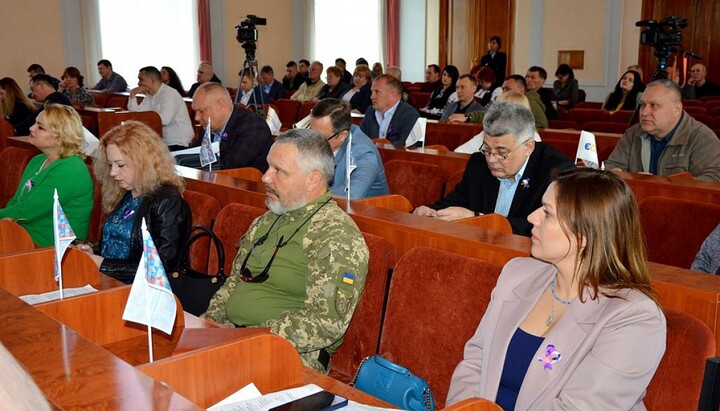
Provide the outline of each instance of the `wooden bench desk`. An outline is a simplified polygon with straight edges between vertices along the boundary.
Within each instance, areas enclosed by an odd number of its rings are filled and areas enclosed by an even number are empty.
[[[54,280],[55,270],[54,260],[55,252],[53,246],[32,250],[0,255],[0,287],[17,296],[29,294],[38,294],[58,290],[60,285]],[[81,287],[89,284],[97,289],[110,289],[124,285],[116,280],[99,272],[96,264],[86,253],[70,247],[62,259],[63,285],[66,288]]]
[[[198,406],[80,335],[71,329],[54,320],[0,288],[0,321],[3,325],[0,329],[0,341],[29,373],[48,400],[57,409],[97,409],[134,411],[155,409],[172,410],[201,410]]]

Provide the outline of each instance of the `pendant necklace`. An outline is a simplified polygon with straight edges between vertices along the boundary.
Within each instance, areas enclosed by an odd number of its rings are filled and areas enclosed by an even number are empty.
[[[570,305],[572,302],[572,300],[568,301],[562,299],[557,295],[555,291],[555,286],[557,277],[557,273],[551,282],[550,287],[551,292],[553,299],[551,302],[551,310],[545,322],[546,327],[550,327],[554,323],[556,319],[555,305],[555,301],[556,301],[564,305]]]

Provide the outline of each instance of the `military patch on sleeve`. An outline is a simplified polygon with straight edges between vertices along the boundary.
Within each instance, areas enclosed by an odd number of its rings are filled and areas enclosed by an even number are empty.
[[[350,285],[354,285],[355,277],[355,275],[351,273],[345,272],[343,276],[343,283]]]

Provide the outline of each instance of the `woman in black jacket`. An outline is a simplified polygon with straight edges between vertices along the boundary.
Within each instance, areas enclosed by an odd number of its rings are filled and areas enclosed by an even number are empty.
[[[102,272],[130,284],[134,279],[143,250],[141,227],[143,218],[166,272],[176,268],[180,251],[188,238],[191,227],[191,210],[181,195],[184,188],[184,180],[174,172],[175,161],[159,136],[148,125],[135,121],[127,121],[122,125],[113,128],[102,137],[94,165],[95,174],[102,187],[102,208],[107,217],[102,229],[101,241],[94,247],[94,257]],[[86,244],[80,248],[91,252]]]
[[[448,102],[449,97],[455,92],[457,83],[459,76],[459,71],[454,65],[448,65],[443,69],[441,77],[442,87],[433,91],[426,107],[420,109],[420,116],[430,119],[440,119],[443,111]]]

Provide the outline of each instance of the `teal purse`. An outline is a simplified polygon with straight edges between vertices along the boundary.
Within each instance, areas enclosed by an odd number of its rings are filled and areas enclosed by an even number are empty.
[[[418,411],[435,411],[434,399],[429,386],[425,380],[413,374],[407,369],[380,356],[376,355],[363,359],[351,385],[360,390],[405,410]]]

